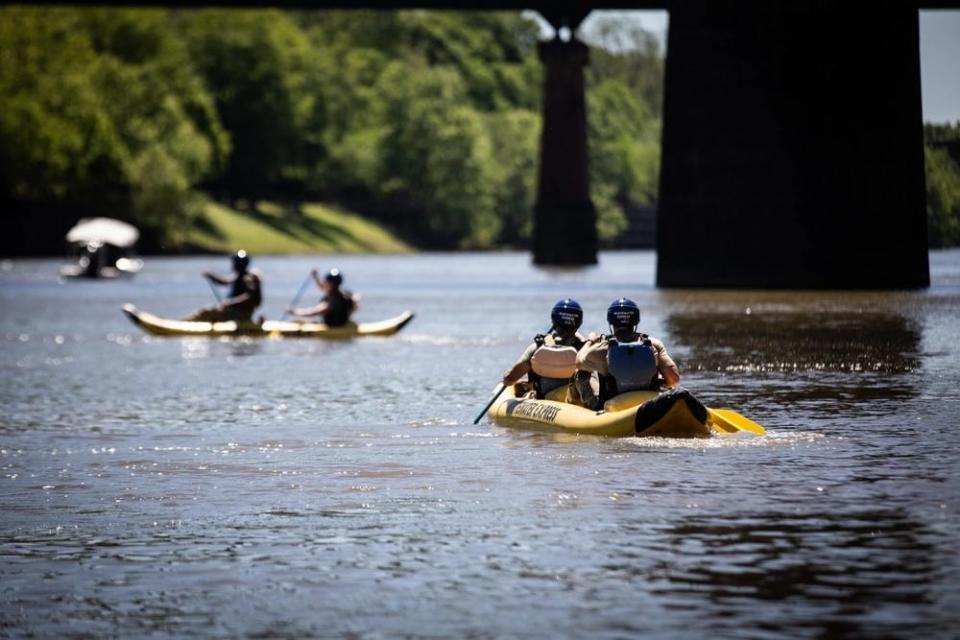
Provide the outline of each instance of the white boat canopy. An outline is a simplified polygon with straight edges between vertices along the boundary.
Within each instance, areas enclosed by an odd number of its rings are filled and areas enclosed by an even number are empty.
[[[112,245],[123,248],[133,246],[139,237],[139,232],[137,228],[125,222],[111,218],[101,217],[81,219],[74,227],[69,230],[66,236],[66,241],[72,243],[82,243],[97,242]]]

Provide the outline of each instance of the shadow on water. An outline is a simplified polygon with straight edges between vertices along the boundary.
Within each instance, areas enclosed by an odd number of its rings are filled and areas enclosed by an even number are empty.
[[[914,321],[895,311],[815,310],[770,310],[748,313],[743,310],[695,310],[687,308],[668,315],[664,323],[671,342],[671,351],[685,373],[710,378],[721,377],[729,390],[738,389],[742,392],[736,401],[765,399],[780,406],[813,405],[831,409],[859,407],[864,411],[875,402],[887,406],[917,397],[920,392],[919,378],[916,374],[921,367],[922,331]]]
[[[829,372],[844,372],[911,373],[919,367],[920,331],[906,318],[898,314],[879,312],[793,313],[785,312],[740,314],[705,311],[674,313],[667,318],[666,327],[676,342],[689,351],[686,361],[687,368],[718,371],[787,371],[810,370]]]

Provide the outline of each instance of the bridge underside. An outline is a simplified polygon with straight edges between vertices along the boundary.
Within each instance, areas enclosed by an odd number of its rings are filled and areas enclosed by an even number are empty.
[[[915,288],[929,285],[919,60],[918,9],[888,2],[861,8],[828,1],[770,2],[741,0],[728,2],[678,2],[671,6],[665,88],[663,148],[658,225],[658,287],[834,288]]]

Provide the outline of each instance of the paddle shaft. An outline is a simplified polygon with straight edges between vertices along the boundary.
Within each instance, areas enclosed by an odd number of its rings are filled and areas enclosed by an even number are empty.
[[[210,288],[218,303],[222,303],[222,298],[218,290],[213,282],[205,277],[205,279],[210,287]]]
[[[292,307],[296,305],[305,291],[307,287],[313,278],[312,274],[308,273],[296,294],[288,307]],[[282,321],[286,320],[289,314],[289,309],[284,311],[280,319]]]
[[[493,404],[500,396],[507,387],[501,382],[499,384],[500,388],[477,416],[473,422],[474,425],[478,424],[479,422]]]

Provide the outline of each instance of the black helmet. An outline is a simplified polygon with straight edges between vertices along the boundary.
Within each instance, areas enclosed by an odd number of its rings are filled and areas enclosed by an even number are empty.
[[[629,299],[621,297],[610,304],[607,311],[607,320],[610,325],[616,329],[621,328],[632,328],[637,326],[640,321],[640,310],[638,305],[633,301]]]
[[[574,331],[581,326],[583,319],[583,311],[581,305],[573,299],[568,298],[558,301],[553,307],[551,313],[551,320],[554,327]]]
[[[245,250],[239,250],[232,258],[232,264],[234,271],[241,272],[246,270],[249,264],[250,260],[249,256]]]
[[[329,271],[328,271],[324,277],[325,281],[339,287],[343,280],[343,277],[338,268],[333,268]]]

